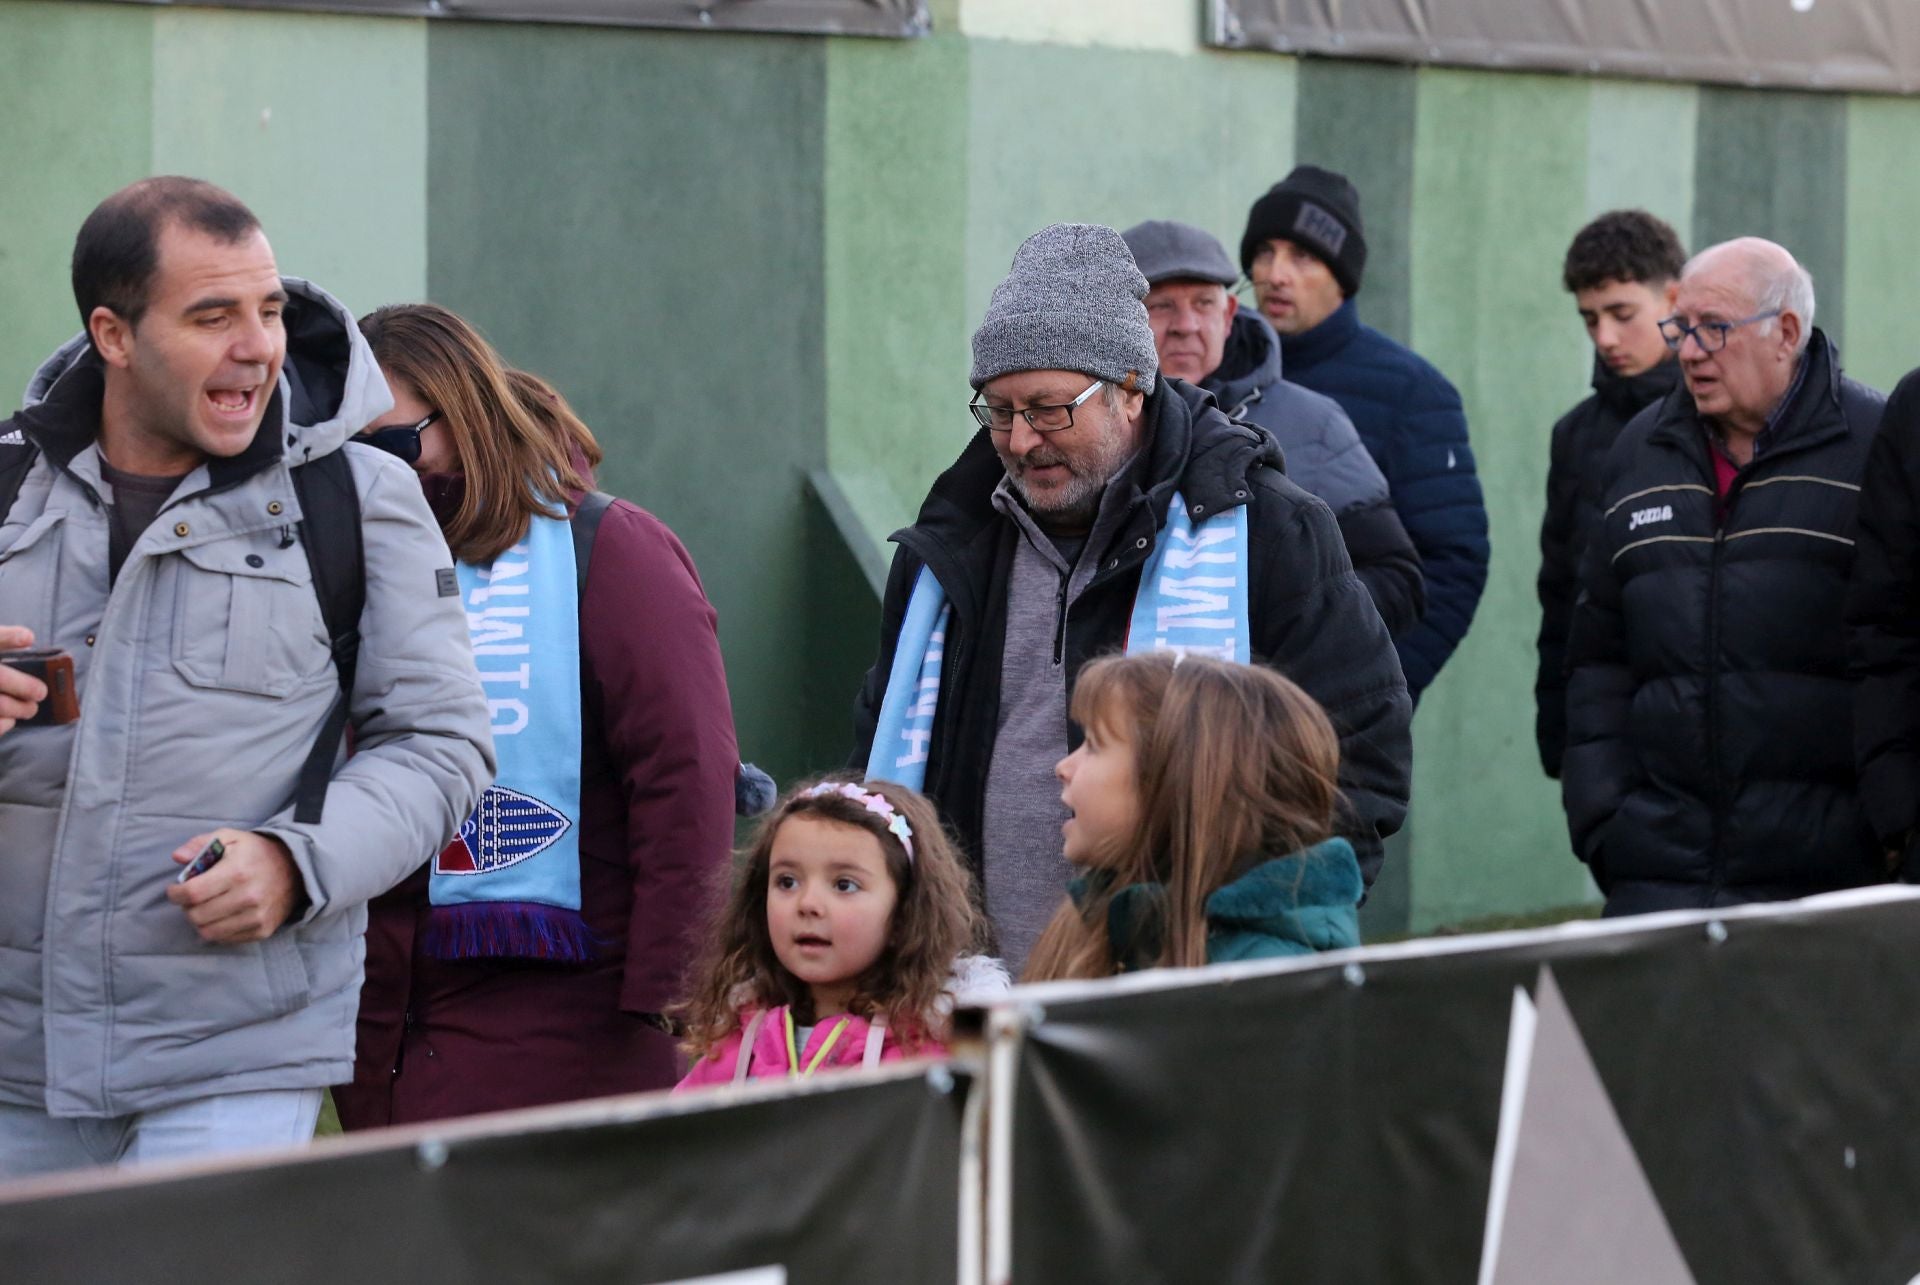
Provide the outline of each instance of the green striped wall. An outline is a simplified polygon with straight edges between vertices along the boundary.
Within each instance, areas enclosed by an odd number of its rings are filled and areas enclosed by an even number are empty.
[[[809,582],[822,559],[808,556],[807,470],[824,465],[822,122],[827,45],[819,40],[449,23],[429,30],[428,293],[482,325],[511,361],[548,376],[568,395],[609,450],[602,485],[655,511],[688,545],[719,614],[742,752],[787,775],[845,754],[848,716],[828,723],[810,712],[809,691],[817,682],[840,688],[843,711],[865,662],[809,654],[809,603],[837,589]]]
[[[1246,206],[1298,159],[1345,169],[1362,188],[1371,254],[1361,316],[1428,355],[1462,390],[1491,511],[1492,577],[1473,632],[1419,712],[1412,836],[1371,920],[1376,932],[1564,904],[1590,896],[1532,749],[1533,582],[1549,423],[1585,391],[1589,355],[1557,272],[1566,241],[1587,216],[1639,204],[1670,219],[1692,243],[1748,232],[1782,239],[1816,274],[1822,323],[1844,341],[1852,372],[1885,387],[1916,360],[1910,230],[1920,224],[1920,179],[1907,162],[1920,106],[1908,101],[1306,60],[1201,48],[1198,17],[1162,5],[939,0],[931,39],[872,41],[428,22],[25,0],[0,5],[0,300],[0,388],[21,386],[37,357],[74,328],[64,271],[74,228],[98,197],[143,172],[187,169],[225,182],[260,209],[286,270],[318,279],[356,307],[428,294],[472,315],[514,360],[554,377],[609,444],[608,483],[658,511],[687,541],[717,602],[744,748],[786,775],[835,762],[846,744],[846,705],[878,625],[853,548],[885,540],[964,442],[968,335],[1021,238],[1048,221],[1185,217],[1236,247]]]
[[[1702,89],[1698,109],[1694,243],[1701,246],[1740,235],[1763,235],[1789,247],[1814,277],[1817,294],[1816,322],[1844,347],[1847,136],[1848,103],[1837,95],[1717,88]]]
[[[150,111],[153,75],[151,16],[133,9],[48,2],[0,4],[0,138],[0,303],[8,313],[0,331],[0,404],[12,405],[39,360],[80,327],[67,272],[75,230],[103,195],[147,172],[151,164]]]
[[[1411,344],[1451,378],[1462,394],[1489,514],[1494,559],[1474,627],[1424,699],[1417,717],[1411,877],[1414,926],[1466,918],[1493,906],[1540,906],[1576,901],[1584,893],[1585,875],[1569,858],[1555,792],[1537,767],[1531,689],[1537,609],[1533,590],[1547,428],[1578,392],[1586,342],[1557,277],[1569,233],[1586,215],[1588,86],[1569,78],[1482,76],[1464,72],[1420,72],[1413,169]]]
[[[1306,59],[1299,67],[1298,160],[1345,173],[1361,193],[1369,260],[1357,303],[1367,323],[1404,343],[1411,333],[1412,231],[1418,76],[1410,67]],[[1286,167],[1277,167],[1249,188],[1234,218],[1215,231],[1236,246],[1251,201],[1286,173]]]
[[[1912,100],[1861,96],[1848,101],[1845,128],[1845,309],[1846,361],[1851,374],[1888,391],[1907,370],[1920,363],[1916,333],[1920,331],[1920,273],[1915,266],[1915,235],[1920,226],[1920,169],[1914,165],[1914,142],[1920,114]]]

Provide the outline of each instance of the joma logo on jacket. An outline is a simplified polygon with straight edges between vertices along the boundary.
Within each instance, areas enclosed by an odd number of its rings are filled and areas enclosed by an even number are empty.
[[[1629,531],[1654,522],[1672,520],[1674,515],[1670,504],[1645,508],[1635,511],[1630,517]]]

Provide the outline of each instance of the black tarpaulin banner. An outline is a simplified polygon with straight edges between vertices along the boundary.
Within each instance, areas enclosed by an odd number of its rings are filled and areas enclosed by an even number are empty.
[[[1904,1285],[1920,1273],[1920,1095],[1914,1088],[1920,1055],[1920,893],[1876,889],[1765,909],[1673,915],[1531,933],[1411,943],[1285,963],[1127,977],[1116,985],[1023,987],[987,1023],[1023,1028],[1017,1052],[994,1063],[994,1111],[1013,1103],[989,1170],[1010,1177],[1007,1262],[1014,1281],[1474,1282],[1481,1261],[1516,988],[1532,991],[1547,966],[1684,1257],[1700,1285],[1780,1281]]]
[[[1784,87],[1906,93],[1920,89],[1920,6],[1904,0],[1533,0],[1210,0],[1209,41],[1220,46],[1383,60]]]
[[[14,1285],[45,1282],[320,1283],[628,1282],[649,1285],[740,1272],[742,1285],[897,1285],[904,1281],[953,1281],[957,1262],[959,1143],[967,1079],[958,1068],[920,1066],[823,1078],[794,1088],[750,1089],[729,1104],[723,1095],[615,1099],[325,1142],[280,1163],[201,1165],[184,1176],[144,1179],[138,1170],[79,1175],[0,1193],[0,1279]]]
[[[931,27],[926,0],[192,0],[201,6],[375,14],[436,18],[500,20],[789,33],[907,37],[925,35]],[[170,4],[174,0],[119,0],[123,3]]]

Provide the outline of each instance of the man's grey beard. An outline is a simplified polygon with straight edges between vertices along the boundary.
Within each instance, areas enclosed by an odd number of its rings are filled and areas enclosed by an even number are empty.
[[[1073,477],[1057,498],[1052,498],[1045,504],[1037,503],[1018,474],[1013,475],[1010,480],[1021,501],[1035,517],[1045,523],[1074,526],[1090,525],[1097,513],[1106,483],[1105,479],[1091,477],[1069,466]]]

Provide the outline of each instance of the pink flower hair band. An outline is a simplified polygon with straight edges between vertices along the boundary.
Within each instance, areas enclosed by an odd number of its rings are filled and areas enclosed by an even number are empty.
[[[802,793],[802,797],[815,798],[831,795],[838,795],[860,804],[868,811],[886,820],[886,827],[900,842],[910,863],[914,857],[912,829],[904,815],[900,814],[889,800],[879,793],[866,790],[850,782],[828,783],[813,786]]]

